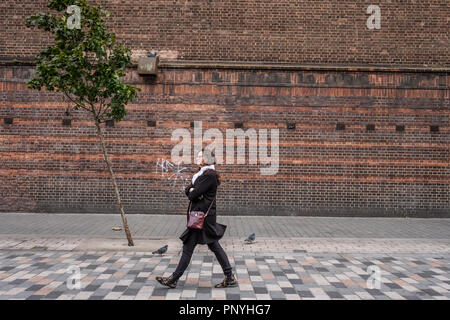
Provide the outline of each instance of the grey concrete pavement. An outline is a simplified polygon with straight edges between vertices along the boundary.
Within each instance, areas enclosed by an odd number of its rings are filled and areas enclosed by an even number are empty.
[[[360,239],[367,238],[428,239],[450,239],[450,219],[392,218],[321,217],[229,216],[218,216],[217,221],[228,226],[225,237],[240,238],[245,237],[249,234],[255,232],[257,237],[276,238],[353,238]],[[123,236],[123,231],[113,231],[112,227],[122,227],[120,215],[116,214],[56,214],[34,213],[8,213],[2,212],[0,216],[0,235],[70,236],[119,238]],[[134,238],[176,238],[183,232],[187,218],[183,215],[128,215],[127,218]]]

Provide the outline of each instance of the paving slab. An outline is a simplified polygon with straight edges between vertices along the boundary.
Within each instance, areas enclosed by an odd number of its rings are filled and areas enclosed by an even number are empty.
[[[217,221],[228,226],[224,236],[242,238],[254,232],[260,237],[289,238],[384,238],[419,238],[450,239],[450,219],[422,218],[389,218],[329,217],[286,216],[222,216],[218,214]],[[124,236],[124,231],[112,231],[113,227],[122,227],[121,217],[117,214],[77,214],[0,212],[0,234],[19,235],[79,236],[88,237],[115,237],[120,238]],[[127,218],[133,236],[137,238],[172,238],[177,237],[185,230],[186,220],[186,215],[140,215],[128,214]]]

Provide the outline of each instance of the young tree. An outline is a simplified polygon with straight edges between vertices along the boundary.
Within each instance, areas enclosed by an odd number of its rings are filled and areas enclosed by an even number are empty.
[[[95,122],[106,164],[112,179],[123,224],[129,246],[134,246],[126,218],[116,180],[106,148],[104,138],[100,124],[109,119],[120,121],[126,114],[125,105],[136,97],[139,89],[121,82],[120,77],[124,76],[127,63],[131,60],[131,51],[116,43],[116,37],[114,33],[109,33],[102,15],[108,17],[109,13],[99,7],[90,6],[86,0],[51,0],[46,7],[64,13],[59,17],[46,13],[39,13],[26,18],[26,26],[30,28],[37,28],[42,29],[54,35],[54,44],[41,51],[36,57],[36,64],[35,75],[27,84],[28,88],[40,90],[43,86],[48,91],[60,92],[74,104],[73,108],[77,110],[81,108],[89,112]]]

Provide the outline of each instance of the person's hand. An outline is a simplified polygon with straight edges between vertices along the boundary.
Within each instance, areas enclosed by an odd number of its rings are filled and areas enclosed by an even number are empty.
[[[186,187],[185,188],[185,192],[186,196],[189,196],[190,193],[193,188],[192,187],[192,183],[191,183]]]
[[[201,195],[196,199],[201,200],[203,199],[203,195]],[[189,190],[189,192],[192,192],[194,189],[192,186]]]

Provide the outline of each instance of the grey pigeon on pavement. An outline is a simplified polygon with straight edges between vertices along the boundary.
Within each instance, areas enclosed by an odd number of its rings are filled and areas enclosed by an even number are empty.
[[[255,240],[255,233],[253,233],[249,235],[247,239],[243,240],[247,243],[253,243]]]
[[[152,254],[160,254],[160,255],[164,254],[167,250],[168,249],[168,245],[163,246],[165,247],[160,248],[157,250],[152,252]]]

